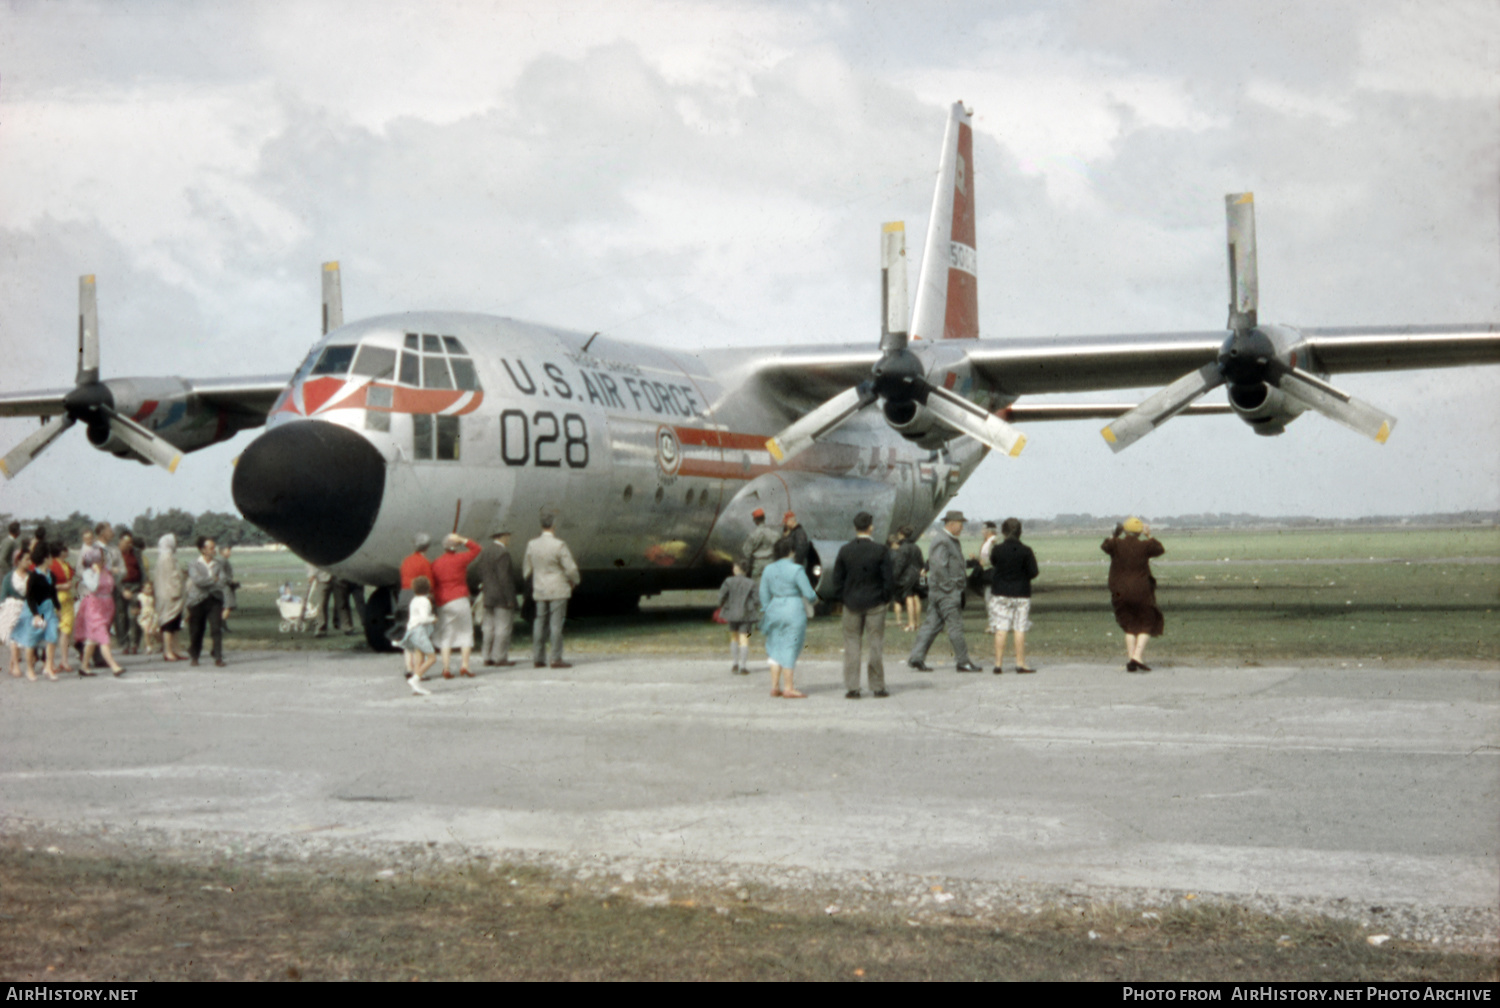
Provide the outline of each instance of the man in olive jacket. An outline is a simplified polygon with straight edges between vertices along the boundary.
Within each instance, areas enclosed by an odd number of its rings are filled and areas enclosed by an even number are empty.
[[[874,519],[868,512],[859,512],[854,519],[856,538],[842,547],[837,556],[829,588],[829,597],[843,603],[842,625],[844,641],[844,681],[847,699],[860,699],[860,669],[862,644],[868,643],[868,682],[875,698],[887,697],[883,666],[883,644],[887,605],[894,591],[893,551],[872,539]]]

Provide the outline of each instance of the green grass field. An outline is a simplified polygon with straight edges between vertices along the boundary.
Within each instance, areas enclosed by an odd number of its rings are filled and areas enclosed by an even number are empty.
[[[1247,663],[1307,659],[1435,659],[1496,661],[1500,655],[1494,612],[1500,600],[1500,528],[1476,529],[1361,529],[1160,533],[1168,554],[1153,565],[1168,631],[1147,652],[1153,658]],[[1039,665],[1049,660],[1112,660],[1124,652],[1121,636],[1113,621],[1106,590],[1107,558],[1099,551],[1100,534],[1051,534],[1026,537],[1040,559],[1027,652]],[[700,654],[715,658],[727,652],[725,631],[708,621],[717,596],[711,592],[681,592],[645,599],[639,615],[570,620],[569,647],[579,652]],[[283,580],[305,589],[305,566],[289,553],[240,550],[235,557],[242,606],[231,621],[231,648],[363,648],[362,637],[280,633],[274,595]],[[817,658],[837,658],[842,644],[838,618],[821,618],[810,625],[806,655]],[[979,604],[972,599],[965,616],[970,646],[978,661],[992,651]],[[887,652],[904,656],[911,640],[893,616],[887,628]],[[935,660],[947,661],[947,642],[941,638],[934,648]],[[518,647],[530,646],[527,627],[518,626]],[[979,540],[965,541],[966,554],[975,551]]]

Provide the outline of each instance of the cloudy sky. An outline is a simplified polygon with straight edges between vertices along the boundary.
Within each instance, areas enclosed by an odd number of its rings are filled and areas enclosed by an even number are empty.
[[[105,377],[160,373],[198,376],[290,372],[317,334],[319,262],[342,261],[346,317],[441,307],[510,315],[672,347],[877,340],[878,225],[897,218],[924,229],[947,105],[960,98],[975,110],[981,326],[988,337],[1216,328],[1226,316],[1222,194],[1252,189],[1257,195],[1262,320],[1319,325],[1500,320],[1500,4],[1469,2],[1178,3],[1155,0],[1039,3],[319,2],[68,3],[0,2],[0,388],[65,387],[75,370],[76,276],[97,273]],[[1311,414],[1269,440],[1229,417],[1177,421],[1116,457],[1092,424],[1032,424],[1023,458],[989,460],[957,501],[978,514],[1240,511],[1338,516],[1500,507],[1500,368],[1339,377],[1338,384],[1401,418],[1389,445],[1379,447]],[[231,510],[230,463],[249,438],[187,457],[176,477],[96,454],[75,430],[0,493],[0,511],[130,517],[147,507]],[[0,447],[19,441],[30,422],[0,421]]]

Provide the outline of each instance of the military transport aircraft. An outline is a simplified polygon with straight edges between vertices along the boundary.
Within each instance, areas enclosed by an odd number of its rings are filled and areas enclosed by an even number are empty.
[[[544,512],[556,513],[583,571],[583,592],[619,604],[665,590],[716,586],[750,530],[752,510],[795,511],[823,557],[846,538],[850,514],[863,508],[876,515],[878,536],[899,525],[927,526],[991,450],[1015,456],[1026,442],[1014,422],[1105,417],[1104,439],[1118,452],[1178,413],[1235,412],[1259,434],[1275,434],[1309,408],[1383,443],[1395,419],[1328,384],[1328,373],[1500,363],[1500,325],[1318,329],[1259,324],[1252,196],[1227,196],[1230,308],[1226,331],[1033,339],[978,339],[971,115],[959,102],[950,111],[913,310],[908,318],[903,227],[888,223],[882,232],[883,318],[880,340],[869,345],[670,350],[481,314],[414,311],[343,324],[338,264],[325,264],[323,336],[294,374],[240,379],[100,378],[94,279],[80,281],[79,364],[73,389],[0,395],[0,415],[51,417],[0,461],[11,478],[74,423],[103,451],[175,469],[182,454],[265,424],[237,461],[232,490],[240,512],[303,558],[372,588],[367,634],[383,624],[413,532],[455,530],[477,539],[502,526],[529,538]],[[1027,405],[1022,395],[1166,386],[1138,405]],[[1198,404],[1203,393],[1226,384],[1228,405]]]

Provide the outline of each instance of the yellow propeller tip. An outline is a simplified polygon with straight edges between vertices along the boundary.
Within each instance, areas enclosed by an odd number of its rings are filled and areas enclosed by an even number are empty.
[[[785,455],[775,438],[766,441],[766,447],[768,451],[778,463],[783,462],[785,458]]]
[[[1117,439],[1115,434],[1110,426],[1105,426],[1101,431],[1102,436],[1108,443],[1113,444],[1117,442]]]
[[[1015,444],[1008,454],[1013,458],[1019,456],[1027,443],[1027,439],[1023,436],[1019,436]]]
[[[1389,422],[1383,422],[1374,439],[1380,444],[1385,444],[1391,432],[1391,428]]]

